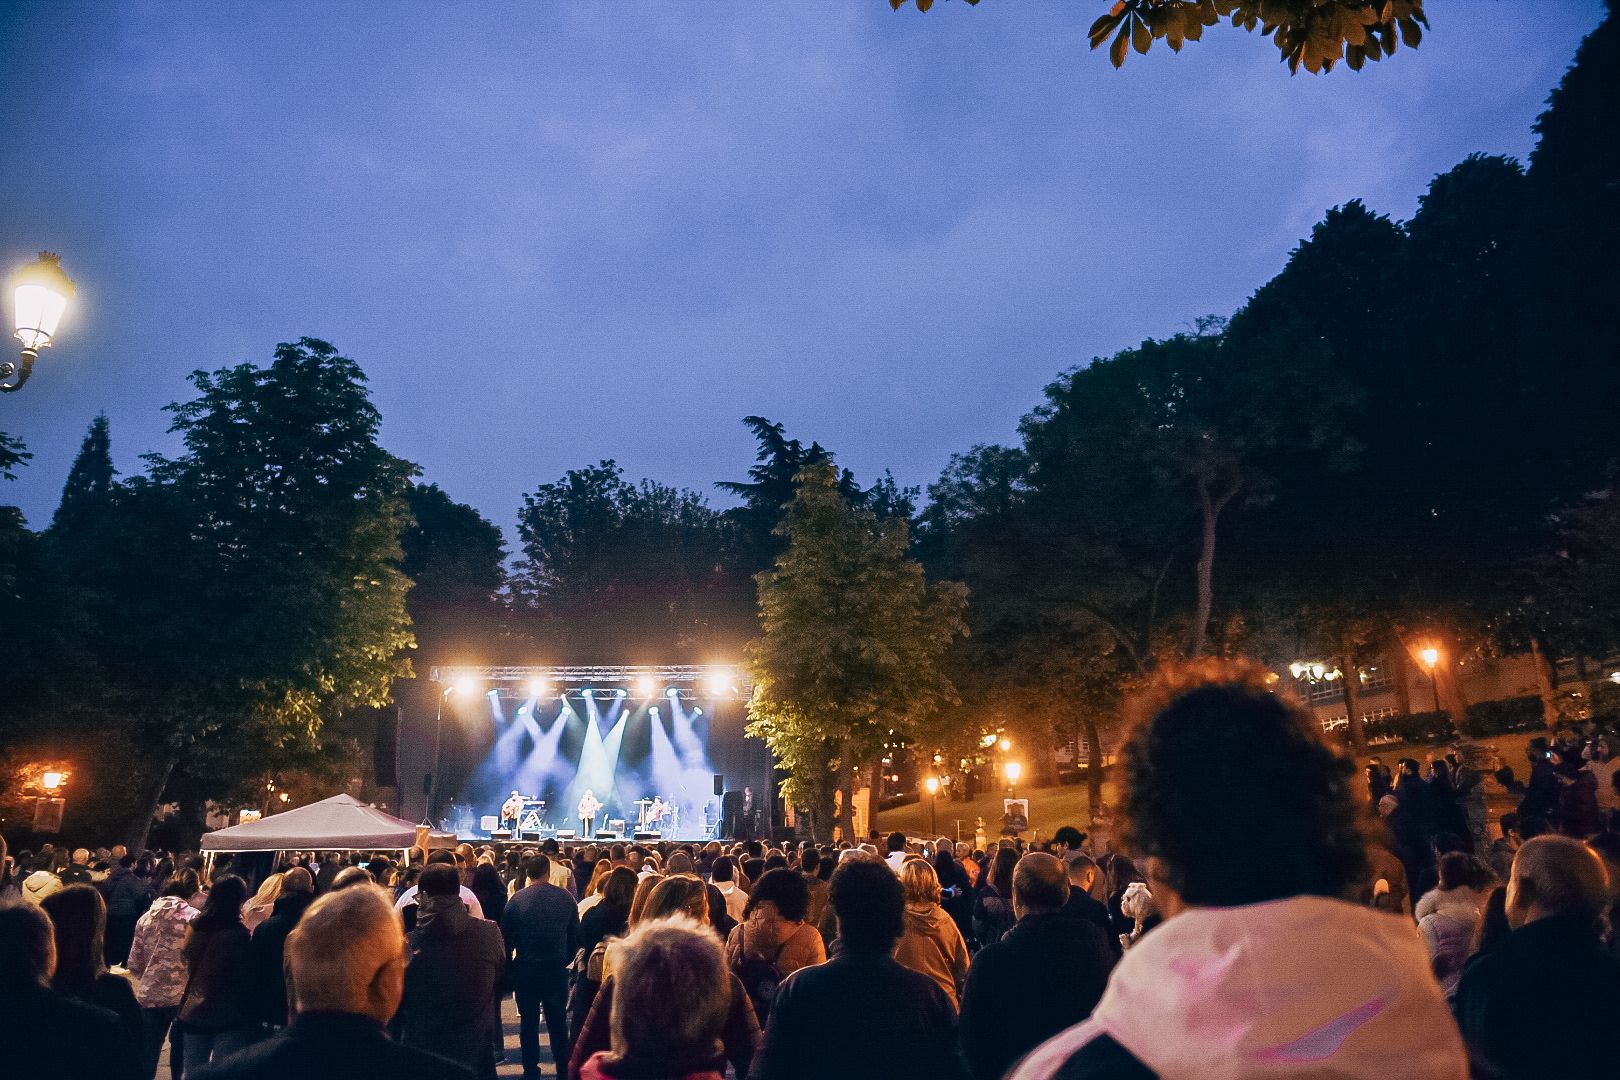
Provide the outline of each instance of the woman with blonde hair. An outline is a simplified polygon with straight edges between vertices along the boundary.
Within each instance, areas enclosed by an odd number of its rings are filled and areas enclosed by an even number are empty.
[[[956,921],[941,908],[942,891],[936,871],[924,858],[912,857],[902,864],[899,874],[906,900],[904,930],[894,954],[895,960],[905,967],[930,977],[939,985],[954,1006],[960,1008],[960,994],[966,983],[969,961],[966,943]]]
[[[276,901],[281,893],[283,874],[278,872],[267,876],[255,894],[242,908],[242,916],[243,924],[250,933],[272,913]]]
[[[606,859],[600,859],[595,862],[593,870],[585,889],[585,893],[578,906],[579,915],[583,916],[588,911],[602,902],[601,889],[608,874],[613,868],[612,863]]]
[[[707,921],[708,897],[706,885],[695,875],[675,874],[662,878],[646,878],[638,885],[636,906],[631,910],[630,929],[633,936],[637,929],[671,917]],[[604,966],[604,981],[575,1040],[567,1072],[568,1080],[579,1080],[586,1062],[596,1053],[612,1049],[612,1020],[616,981],[614,972],[616,948],[610,946]],[[738,1077],[746,1076],[760,1040],[760,1023],[746,992],[734,973],[729,976],[731,995],[727,1017],[721,1037],[726,1057]],[[642,890],[651,881],[651,889]]]

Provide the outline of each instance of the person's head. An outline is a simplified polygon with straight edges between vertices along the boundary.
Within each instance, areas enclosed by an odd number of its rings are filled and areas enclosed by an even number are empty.
[[[428,854],[426,861],[427,865],[442,864],[456,866],[456,853],[449,849],[436,849]]]
[[[1430,848],[1437,863],[1447,853],[1472,851],[1472,843],[1453,832],[1443,831],[1432,835],[1430,839]]]
[[[195,871],[188,868],[181,868],[173,873],[163,884],[160,896],[188,899],[195,895],[200,890],[200,882]]]
[[[1098,867],[1094,859],[1082,851],[1069,851],[1063,859],[1070,888],[1089,893],[1099,875]]]
[[[904,931],[905,893],[899,878],[880,860],[859,859],[845,863],[832,875],[830,900],[838,919],[840,941],[846,951],[867,953],[888,953]]]
[[[85,848],[77,848],[72,853],[72,864],[79,866],[86,866],[89,864],[91,852]]]
[[[724,883],[733,881],[735,876],[735,864],[730,856],[721,856],[714,861],[711,870],[712,880],[717,883]]]
[[[52,922],[49,916],[36,904],[14,900],[0,903],[0,988],[12,988],[13,992],[25,987],[48,985],[54,973],[56,961]]]
[[[1079,850],[1083,845],[1087,836],[1076,827],[1069,824],[1058,828],[1053,835],[1053,844],[1060,856],[1068,852]]]
[[[991,882],[1000,896],[1004,898],[1010,897],[1014,872],[1018,859],[1018,852],[1009,844],[997,850],[991,873]]]
[[[1138,714],[1122,746],[1122,840],[1148,860],[1148,879],[1159,910],[1170,917],[1182,903],[1203,906],[1237,906],[1300,895],[1343,897],[1358,888],[1368,871],[1351,759],[1325,741],[1321,726],[1297,702],[1269,691],[1263,670],[1211,659],[1168,673],[1138,705]],[[1234,841],[1257,854],[1252,860],[1232,857]]]
[[[888,835],[886,842],[886,849],[888,853],[892,853],[905,850],[906,844],[906,838],[904,833],[896,831]]]
[[[694,876],[679,875],[647,880],[655,883],[646,896],[646,901],[637,915],[637,925],[673,915],[684,915],[699,921],[705,920],[708,912],[708,897],[706,887],[702,881]]]
[[[196,929],[220,929],[241,921],[241,909],[249,897],[245,881],[238,876],[227,874],[214,880],[201,911],[191,925]]]
[[[1545,835],[1525,842],[1515,855],[1505,898],[1508,918],[1514,929],[1547,917],[1566,917],[1596,927],[1608,903],[1608,876],[1602,858],[1576,839],[1555,835]]]
[[[1502,815],[1499,824],[1502,837],[1512,842],[1517,842],[1521,839],[1520,834],[1520,818],[1518,814],[1513,812],[1507,812]]]
[[[340,871],[333,879],[331,886],[333,891],[351,888],[360,885],[370,885],[375,883],[374,877],[367,869],[357,866],[349,866]],[[434,864],[434,868],[447,868],[455,872],[453,867],[448,864]]]
[[[526,881],[532,883],[549,881],[551,861],[547,855],[542,853],[529,856],[524,860],[524,874]]]
[[[95,887],[88,884],[74,884],[61,889],[44,898],[40,905],[52,923],[56,962],[53,984],[59,990],[72,993],[88,991],[105,968],[103,959],[106,916],[105,903]]]
[[[772,913],[789,922],[802,922],[808,914],[809,902],[809,888],[804,876],[782,867],[769,870],[754,884],[744,911],[745,919],[759,909],[764,914]]]
[[[684,850],[678,850],[670,854],[666,866],[667,874],[694,874],[695,866],[692,856]]]
[[[821,856],[817,848],[811,847],[803,850],[800,859],[801,870],[808,875],[816,875],[821,863]]]
[[[425,897],[459,897],[460,878],[454,867],[444,864],[436,864],[425,867],[417,882],[419,895]]]
[[[307,869],[301,866],[293,866],[283,873],[280,887],[282,895],[294,895],[309,896],[314,893],[314,878]]]
[[[1489,895],[1481,909],[1481,918],[1474,935],[1470,955],[1490,950],[1506,939],[1513,930],[1506,914],[1506,886],[1497,886]]]
[[[1419,762],[1415,758],[1406,757],[1398,760],[1397,765],[1399,771],[1402,776],[1419,777],[1421,772],[1421,767]]]
[[[1014,871],[1012,896],[1015,914],[1020,919],[1034,915],[1055,912],[1063,908],[1068,900],[1071,888],[1066,868],[1058,858],[1045,852],[1030,852],[1020,859]]]
[[[397,1012],[404,988],[405,940],[401,924],[386,893],[374,885],[362,885],[326,894],[311,905],[285,942],[285,961],[290,995],[296,1012],[340,1012],[367,1015],[384,1024]]]
[[[1438,884],[1440,889],[1448,891],[1457,889],[1482,890],[1493,883],[1493,878],[1489,870],[1475,857],[1465,852],[1449,852],[1440,858],[1438,866]]]
[[[651,1066],[660,1075],[684,1074],[712,1064],[722,1058],[721,1034],[730,1012],[732,978],[717,937],[698,920],[681,914],[644,922],[612,946],[616,990],[613,997],[610,1021],[613,1054],[628,1064]]]
[[[931,864],[920,858],[909,858],[900,868],[899,875],[907,905],[926,907],[940,904],[942,891],[937,872]]]
[[[628,919],[636,893],[639,879],[635,873],[626,867],[613,867],[605,874],[600,885],[604,914],[610,923],[623,922]]]

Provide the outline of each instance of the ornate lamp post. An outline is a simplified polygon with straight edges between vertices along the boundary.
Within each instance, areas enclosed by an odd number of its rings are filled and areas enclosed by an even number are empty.
[[[930,776],[925,780],[925,786],[929,796],[930,804],[930,832],[936,838],[938,834],[935,810],[936,805],[935,800],[939,789],[940,783],[936,777]]]
[[[69,300],[76,294],[76,286],[61,268],[59,255],[42,251],[37,260],[18,271],[13,278],[13,303],[14,335],[21,344],[21,363],[0,362],[0,392],[15,392],[28,381],[40,349],[50,347]]]
[[[1419,654],[1429,673],[1433,693],[1434,709],[1435,713],[1439,713],[1441,708],[1438,690],[1437,668],[1440,658],[1440,653],[1438,649],[1433,647],[1426,647],[1421,650]]]

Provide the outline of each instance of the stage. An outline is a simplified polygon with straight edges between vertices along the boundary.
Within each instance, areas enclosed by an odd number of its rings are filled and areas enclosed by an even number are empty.
[[[640,834],[652,842],[702,842],[740,832],[769,833],[774,767],[764,742],[746,736],[746,704],[753,687],[732,668],[723,666],[534,667],[439,667],[431,670],[433,725],[428,730],[421,711],[401,720],[398,755],[401,764],[431,748],[423,775],[421,817],[470,842],[534,843],[553,837],[564,843],[634,841]],[[508,815],[514,797],[523,803],[517,816]],[[756,807],[745,822],[737,808]],[[591,810],[589,834],[581,819]]]

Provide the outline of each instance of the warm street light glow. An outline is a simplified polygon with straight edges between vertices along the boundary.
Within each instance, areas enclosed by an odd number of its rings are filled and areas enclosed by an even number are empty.
[[[999,740],[999,748],[1004,753],[1010,750],[1012,745],[1011,740],[1005,737],[1004,737]]]
[[[1440,656],[1439,649],[1432,647],[1426,647],[1421,650],[1419,654],[1423,662],[1432,672],[1437,666]]]
[[[284,804],[288,802],[290,798],[289,794],[286,792],[281,792],[278,797],[280,801]]]
[[[1020,763],[1015,761],[1009,761],[1004,765],[1005,774],[1009,783],[1016,784],[1021,774],[1022,768]]]
[[[53,794],[60,789],[64,782],[65,776],[62,772],[52,770],[43,773],[41,779],[42,787],[48,792]]]
[[[981,744],[985,749],[995,745],[996,737],[994,734],[985,734],[981,740]]]
[[[29,378],[39,350],[50,346],[70,300],[76,292],[76,286],[61,268],[58,255],[42,251],[37,260],[20,269],[12,278],[14,335],[21,344],[21,366],[10,362],[0,363],[0,391],[7,392],[19,389]],[[14,373],[18,376],[15,382],[6,382]]]
[[[925,779],[925,786],[930,796],[936,795],[939,789],[939,780],[931,776]]]

